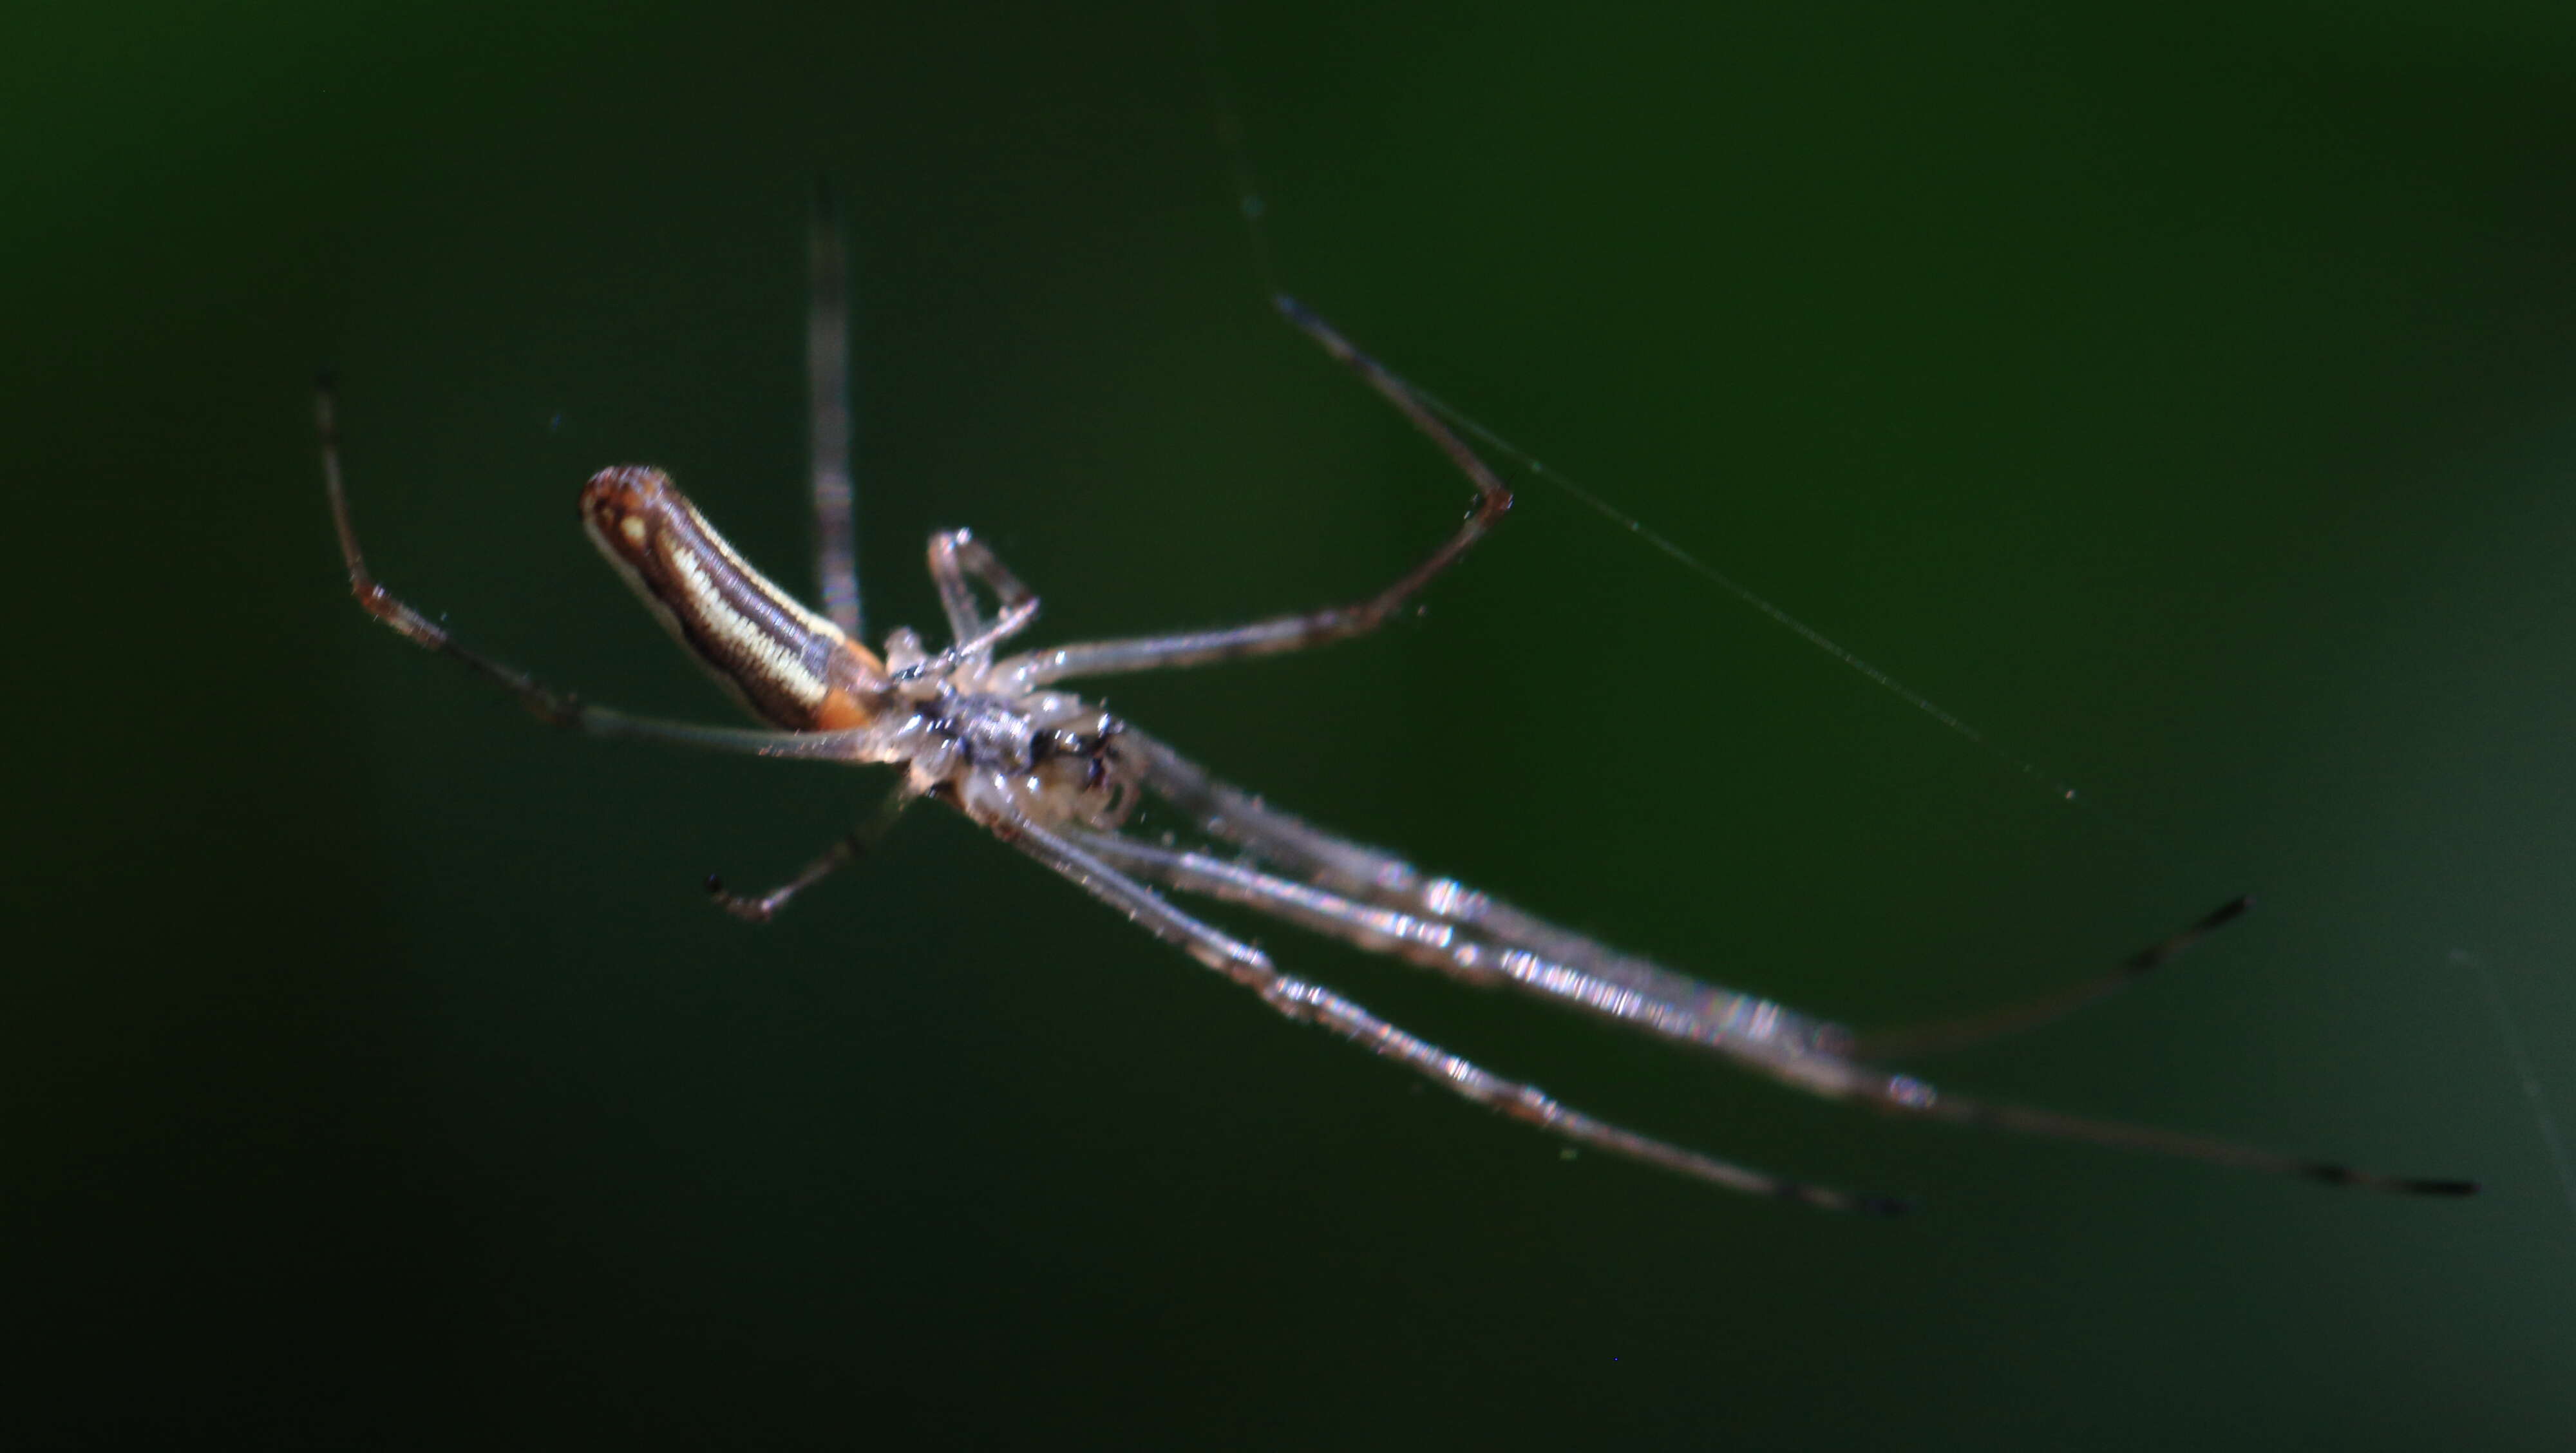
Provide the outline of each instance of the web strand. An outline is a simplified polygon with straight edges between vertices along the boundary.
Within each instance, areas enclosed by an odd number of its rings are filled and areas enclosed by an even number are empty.
[[[2494,975],[2481,956],[2465,949],[2452,949],[2447,957],[2453,964],[2470,968],[2476,975],[2505,1047],[2509,1066],[2530,1109],[2556,1175],[2572,1222],[2576,1222],[2576,1164],[2572,1162],[2534,1066]]]
[[[1425,406],[1538,480],[1543,480],[1706,583],[1711,584],[1849,670],[2036,785],[2065,805],[2088,805],[2075,788],[2035,762],[2004,749],[1976,727],[1886,671],[1570,477],[1408,380],[1405,385]]]

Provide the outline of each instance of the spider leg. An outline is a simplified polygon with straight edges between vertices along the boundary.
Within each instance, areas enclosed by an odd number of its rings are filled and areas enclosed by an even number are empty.
[[[1707,984],[1560,927],[1451,879],[1428,877],[1401,856],[1330,833],[1215,777],[1165,744],[1130,727],[1120,738],[1123,753],[1138,766],[1144,786],[1195,820],[1205,831],[1296,878],[1362,901],[1470,930],[1487,941],[1555,962],[1664,1012],[1723,1021],[1738,1004],[1761,1014],[1760,1039],[1775,1043],[1793,1041],[1821,1053],[1847,1054],[1847,1028],[1785,1009],[1775,1003]]]
[[[1320,889],[1473,934],[1501,952],[1487,956],[1511,981],[1534,993],[1568,999],[1666,1036],[1722,1047],[1738,1041],[1764,1046],[1767,1054],[1792,1046],[1800,1053],[1845,1055],[1851,1031],[1838,1024],[1669,970],[1553,924],[1454,880],[1428,877],[1398,855],[1329,833],[1217,778],[1161,742],[1130,728],[1120,738],[1123,753],[1138,766],[1145,786],[1185,813],[1212,835]]]
[[[1206,831],[1314,886],[1286,882],[1205,857],[1151,867],[1179,887],[1229,898],[1367,947],[1433,962],[1428,947],[1443,926],[1536,959],[1492,955],[1499,977],[1531,992],[1576,1003],[1666,1037],[1699,1043],[1783,1084],[1828,1098],[1871,1104],[1890,1113],[2143,1151],[2334,1184],[2405,1193],[2457,1195],[2474,1192],[2474,1181],[2389,1176],[2210,1138],[1962,1097],[1855,1056],[1851,1030],[1678,974],[1575,933],[1449,879],[1428,879],[1402,858],[1328,833],[1217,779],[1164,745],[1132,729],[1120,739],[1149,789],[1196,819]],[[2126,961],[2109,981],[2094,980],[2039,1007],[2061,1013],[2165,962],[2242,911],[2235,901]],[[1116,851],[1145,866],[1157,851],[1131,841]]]
[[[2026,1135],[2135,1150],[2336,1186],[2404,1194],[2459,1197],[2477,1194],[2481,1185],[2473,1179],[2392,1176],[2335,1162],[2306,1159],[2212,1137],[2072,1115],[2028,1106],[1981,1100],[1940,1091],[1904,1076],[1891,1076],[1909,1088],[1904,1097],[1879,1099],[1880,1108],[1950,1123],[1995,1128]]]
[[[1620,978],[1491,940],[1450,921],[1363,902],[1203,853],[1167,848],[1109,832],[1075,829],[1068,836],[1120,868],[1177,890],[1247,907],[1305,929],[1481,987],[1507,986],[1540,998],[1587,1011],[1669,1040],[1740,1057],[1778,1055],[1791,1045],[1811,1052],[1839,1029],[1774,1003],[1601,951],[1591,957],[1621,959],[1630,967]]]
[[[2253,899],[2241,895],[2177,932],[2129,956],[2112,969],[2021,1002],[1945,1020],[1855,1034],[1847,1048],[1854,1058],[1882,1061],[1957,1050],[2012,1035],[2052,1022],[2132,985],[2248,911]]]
[[[1383,397],[1447,455],[1477,489],[1477,504],[1457,530],[1428,556],[1376,594],[1356,602],[1225,628],[1059,646],[1017,658],[1006,666],[1021,691],[1064,679],[1199,665],[1303,649],[1368,634],[1389,620],[1401,607],[1459,561],[1507,512],[1513,500],[1509,487],[1397,377],[1296,301],[1283,295],[1274,300],[1283,315]]]
[[[1119,740],[1124,757],[1136,767],[1143,785],[1194,821],[1203,830],[1290,874],[1369,901],[1402,908],[1417,907],[1423,875],[1404,859],[1388,851],[1348,840],[1271,806],[1257,796],[1216,777],[1164,743],[1130,725]]]
[[[837,760],[866,760],[878,734],[871,729],[802,733],[709,726],[636,716],[582,701],[577,694],[548,687],[527,674],[464,646],[440,625],[386,589],[374,577],[364,557],[348,506],[339,452],[334,391],[326,379],[316,387],[316,421],[326,490],[354,599],[365,612],[413,643],[451,660],[510,694],[542,722],[596,736],[642,739],[695,748],[758,755]]]
[[[845,251],[834,199],[827,183],[817,179],[808,231],[809,295],[806,356],[809,391],[809,442],[818,582],[825,616],[851,638],[864,640],[862,603],[857,580],[854,493],[850,461],[853,427],[849,396],[849,316]]]
[[[1272,1011],[1290,1020],[1330,1029],[1370,1052],[1408,1067],[1453,1094],[1569,1141],[1742,1193],[1792,1201],[1829,1210],[1893,1213],[1903,1205],[1886,1197],[1858,1195],[1747,1168],[1620,1127],[1568,1108],[1527,1083],[1503,1078],[1403,1030],[1335,992],[1279,972],[1264,953],[1182,912],[1084,846],[1030,821],[996,827],[997,835],[1260,998]]]
[[[946,668],[988,653],[994,645],[1026,629],[1036,618],[1041,601],[968,529],[934,533],[929,542],[928,567],[938,588],[953,643],[936,661]],[[974,594],[973,585],[979,582],[993,591],[1001,610],[998,618],[986,619]],[[917,675],[938,668],[926,663],[909,674]]]
[[[905,808],[918,796],[907,775],[901,777],[870,816],[836,841],[786,882],[756,897],[727,892],[720,877],[711,873],[704,883],[712,901],[725,911],[750,923],[768,923],[797,896],[841,867],[871,852],[893,827]]]
[[[1644,996],[1646,1002],[1688,1013],[1720,996],[1762,1006],[1769,1003],[1680,976],[1633,955],[1623,954],[1449,879],[1428,877],[1401,856],[1322,829],[1222,780],[1166,745],[1132,728],[1120,740],[1148,788],[1194,820],[1202,829],[1295,877],[1373,905],[1472,930],[1497,944],[1526,951]],[[1876,1060],[1956,1048],[2038,1026],[2118,991],[2159,968],[2247,911],[2251,898],[2238,898],[2124,960],[2112,970],[2018,1005],[1915,1028],[1858,1035],[1836,1024],[1793,1014],[1820,1052],[1851,1059]]]

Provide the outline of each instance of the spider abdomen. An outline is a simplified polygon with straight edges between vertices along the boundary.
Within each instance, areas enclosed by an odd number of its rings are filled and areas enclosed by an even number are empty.
[[[805,607],[747,563],[699,513],[662,470],[624,465],[596,473],[581,493],[581,515],[587,535],[679,642],[750,712],[775,726],[794,732],[864,726],[877,718],[884,679],[882,662],[830,622]]]

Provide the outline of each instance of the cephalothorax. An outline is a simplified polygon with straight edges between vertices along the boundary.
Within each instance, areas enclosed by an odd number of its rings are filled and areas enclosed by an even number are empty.
[[[1410,388],[1297,303],[1280,298],[1281,312],[1447,452],[1478,492],[1474,511],[1435,551],[1380,592],[1361,601],[1224,628],[995,654],[1035,620],[1039,600],[969,531],[935,534],[928,551],[951,642],[934,653],[908,628],[890,633],[882,657],[863,644],[847,470],[846,334],[839,235],[821,210],[813,232],[809,355],[822,612],[809,610],[745,563],[659,469],[620,466],[594,475],[580,496],[584,529],[669,630],[766,729],[708,727],[638,718],[581,701],[472,651],[374,581],[346,506],[330,389],[317,398],[326,485],[354,595],[382,623],[514,693],[541,719],[596,735],[638,737],[700,748],[894,767],[898,778],[881,811],[783,886],[753,898],[707,886],[728,912],[763,921],[851,857],[908,802],[941,801],[1295,1020],[1324,1026],[1464,1097],[1567,1139],[1722,1186],[1833,1209],[1890,1211],[1898,1203],[1754,1170],[1600,1121],[1417,1038],[1331,990],[1281,972],[1266,952],[1176,907],[1160,890],[1215,899],[1478,985],[1506,986],[1714,1053],[1793,1087],[1901,1115],[2114,1145],[2342,1185],[2454,1196],[2476,1189],[2469,1181],[2391,1177],[2186,1134],[1968,1098],[1880,1063],[2028,1027],[2090,1002],[2151,971],[2245,908],[2239,898],[2102,975],[2027,1004],[1917,1031],[1865,1036],[1760,997],[1706,984],[1551,924],[1381,850],[1324,831],[1226,783],[1058,682],[1297,650],[1372,632],[1463,556],[1510,508],[1510,491]],[[1204,836],[1203,847],[1123,831],[1139,799],[1156,797]]]

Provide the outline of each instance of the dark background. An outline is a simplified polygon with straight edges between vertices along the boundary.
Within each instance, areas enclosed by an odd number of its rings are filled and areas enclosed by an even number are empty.
[[[1586,1023],[1262,929],[1284,961],[1590,1109],[1759,1164],[1922,1197],[1920,1217],[1882,1225],[1747,1201],[1555,1146],[1291,1027],[943,813],[917,813],[877,859],[762,933],[708,911],[695,880],[783,875],[873,798],[872,779],[553,736],[348,607],[311,455],[306,380],[339,367],[356,505],[387,580],[500,655],[616,703],[721,720],[726,711],[578,538],[572,491],[608,462],[668,466],[747,552],[802,587],[801,198],[827,172],[852,214],[864,556],[874,628],[937,621],[918,546],[930,527],[972,523],[1047,597],[1046,639],[1220,622],[1371,587],[1435,540],[1465,500],[1434,454],[1264,309],[1188,12],[1175,7],[15,7],[0,25],[0,463],[8,509],[7,1009],[0,1011],[0,1295],[13,1445],[1050,1445],[1084,1435],[1159,1445],[2561,1447],[2576,1358],[2576,1218],[2503,1033],[2526,1043],[2547,1105],[2576,1105],[2576,581],[2576,21],[2562,5],[1721,6],[1698,14],[1443,3],[1215,11],[1284,280],[1383,357],[1988,733],[1955,735],[1542,484],[1413,627],[1317,657],[1110,684],[1113,705],[1280,802],[1689,970],[1865,1024],[1951,1012],[2063,982],[2250,888],[2260,913],[2128,1000],[1937,1070],[1987,1092],[2491,1184],[2473,1203],[2401,1202],[2145,1158],[1881,1122]]]

